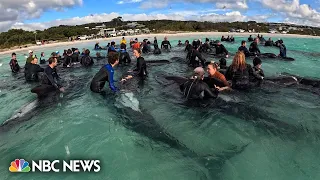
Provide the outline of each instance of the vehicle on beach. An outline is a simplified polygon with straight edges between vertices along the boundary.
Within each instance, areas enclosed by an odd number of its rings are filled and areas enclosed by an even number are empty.
[[[83,35],[85,36],[78,36],[78,38],[76,39],[81,40],[88,40],[89,39],[87,35]]]

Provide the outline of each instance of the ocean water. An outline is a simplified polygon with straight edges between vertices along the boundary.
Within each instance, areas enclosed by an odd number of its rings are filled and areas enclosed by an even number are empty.
[[[224,93],[214,102],[207,106],[190,105],[183,99],[177,84],[164,80],[163,75],[189,76],[193,70],[183,62],[186,55],[184,48],[175,46],[178,40],[205,38],[204,36],[194,36],[182,37],[170,37],[171,43],[174,47],[171,53],[164,53],[158,56],[144,55],[145,60],[170,60],[171,64],[158,64],[148,65],[149,76],[145,82],[132,81],[118,86],[122,88],[122,92],[117,94],[109,93],[104,96],[92,93],[89,88],[91,79],[106,60],[100,60],[91,68],[77,68],[66,71],[59,68],[58,72],[65,82],[66,92],[39,104],[20,121],[12,122],[5,126],[0,127],[0,179],[88,179],[120,180],[125,179],[194,180],[215,179],[228,180],[312,180],[320,178],[320,102],[319,94],[311,92],[309,87],[301,88],[276,85],[268,86],[248,92],[238,92]],[[320,39],[290,38],[283,38],[287,48],[287,55],[296,59],[296,61],[288,62],[269,59],[263,59],[263,68],[266,76],[276,76],[284,72],[305,77],[320,78],[320,51]],[[20,108],[36,101],[36,96],[29,91],[37,84],[26,84],[23,73],[12,75],[9,66],[10,55],[1,55],[0,60],[0,123],[12,117]],[[10,162],[17,158],[23,158],[27,160],[52,159],[66,160],[73,159],[101,159],[101,171],[97,173],[33,173],[17,174],[8,172]],[[54,51],[75,47],[92,49],[95,43],[84,43],[71,46],[50,48],[34,51],[39,58],[41,50],[47,55]],[[115,79],[119,79],[130,69],[134,68],[135,59],[131,66],[116,67]],[[231,53],[235,53],[242,39],[248,38],[237,36],[235,44],[223,43]],[[262,52],[280,53],[277,47],[259,47]],[[24,64],[24,51],[17,54],[20,65]],[[105,41],[100,41],[100,46],[108,43]],[[232,57],[228,57],[228,64],[232,62]],[[219,37],[209,36],[210,39],[219,39]],[[158,37],[159,44],[163,37]],[[253,59],[247,59],[249,64]],[[210,58],[206,60],[219,60]]]

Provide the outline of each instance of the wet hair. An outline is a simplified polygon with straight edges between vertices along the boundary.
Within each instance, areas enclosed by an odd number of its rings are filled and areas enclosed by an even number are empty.
[[[16,53],[12,53],[12,56],[16,56]]]
[[[86,49],[84,53],[87,55],[91,54],[90,53],[90,50]]]
[[[136,50],[140,55],[141,53],[141,49],[133,49]]]
[[[120,46],[121,49],[126,49],[126,44],[122,43]]]
[[[247,42],[243,40],[241,43],[241,45],[243,45]]]
[[[55,57],[50,57],[48,61],[49,63],[50,64],[51,64],[57,61],[57,58]]]
[[[72,54],[72,50],[70,49],[68,49],[66,53],[68,54]]]
[[[115,52],[110,52],[108,55],[108,63],[111,64],[115,64],[115,62],[119,60],[119,54]]]
[[[256,57],[253,59],[253,65],[256,66],[260,64],[262,64],[262,60],[260,58]]]
[[[238,51],[235,56],[234,55],[233,61],[231,65],[231,67],[234,72],[238,70],[241,70],[242,71],[246,69],[246,66],[245,55],[242,51]]]

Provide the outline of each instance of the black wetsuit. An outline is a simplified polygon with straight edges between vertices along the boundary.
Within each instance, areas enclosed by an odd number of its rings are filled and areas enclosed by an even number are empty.
[[[66,55],[64,58],[63,66],[66,67],[69,65],[70,67],[73,60],[72,55],[70,56]]]
[[[216,54],[219,55],[223,54],[228,55],[228,51],[227,50],[223,44],[219,44],[221,45],[216,45],[215,49],[216,47]]]
[[[252,73],[250,77],[250,82],[254,84],[256,86],[260,86],[264,78],[264,74],[263,70],[256,67],[253,67],[252,69]]]
[[[136,69],[133,70],[135,74],[136,75],[144,79],[145,77],[146,79],[147,73],[148,75],[146,68],[146,63],[143,57],[139,56],[141,57],[137,58],[137,65]]]
[[[81,57],[81,61],[80,62],[83,66],[88,67],[93,65],[94,63],[93,59],[89,56],[87,55],[85,55]]]
[[[274,42],[273,41],[269,41],[269,40],[265,42],[265,46],[273,46],[274,44]]]
[[[73,63],[78,62],[79,62],[79,53],[73,53],[71,57],[72,57],[72,61]]]
[[[102,92],[103,87],[104,87],[106,82],[108,81],[109,82],[109,86],[110,88],[113,92],[117,92],[118,90],[119,89],[115,87],[114,82],[115,82],[113,78],[114,78],[114,71],[113,67],[109,64],[105,64],[94,77],[91,82],[91,83],[90,87],[91,91],[98,93]]]
[[[166,41],[162,41],[161,48],[169,49],[169,45],[171,50],[171,45],[169,41],[165,40]]]
[[[9,64],[11,69],[13,73],[15,73],[19,72],[20,68],[20,67],[17,60],[15,59],[11,59],[11,60]]]
[[[286,46],[284,44],[280,44],[279,49],[280,47],[280,56],[282,57],[286,57]]]
[[[180,89],[183,93],[185,97],[189,100],[207,99],[210,98],[217,98],[218,94],[217,91],[210,89],[208,85],[204,82],[201,80],[195,79],[191,79],[186,82],[180,85]]]
[[[247,63],[247,67],[242,71],[239,69],[235,71],[232,69],[232,65],[231,67],[230,65],[226,72],[225,76],[227,80],[231,80],[232,82],[232,88],[235,89],[246,89],[250,88],[250,77],[252,74],[252,69],[250,65],[248,64]]]
[[[144,53],[149,53],[151,51],[149,46],[145,43],[143,46],[142,51]]]
[[[126,50],[122,49],[120,52],[119,64],[126,63],[131,63],[131,59],[129,54]]]
[[[199,42],[201,41],[193,41],[192,45],[194,49],[198,49],[199,48],[201,43]]]
[[[199,60],[200,60],[203,67],[205,66],[205,61],[206,61],[198,50],[193,50],[191,54],[191,56],[189,64],[193,66],[193,67],[197,67],[199,66],[199,62],[196,60],[197,56]]]
[[[210,45],[208,43],[204,43],[204,45],[203,43],[200,49],[200,52],[208,52],[208,50],[211,50]]]
[[[46,85],[52,86],[56,89],[58,89],[62,87],[59,83],[60,82],[58,82],[60,78],[59,77],[57,73],[55,68],[52,69],[49,65],[48,67],[44,69],[44,75],[45,75],[43,79],[42,80],[41,84]]]
[[[238,49],[238,51],[242,51],[245,55],[246,57],[250,56],[250,53],[248,49],[246,49],[248,48],[244,46],[240,46]]]
[[[161,49],[160,51],[159,47],[155,47],[154,52],[152,53],[157,54],[161,54]]]
[[[102,48],[98,45],[100,44],[95,44],[95,45],[94,49],[97,50]]]
[[[157,40],[154,40],[154,46],[156,44],[158,47],[158,43]]]
[[[46,61],[42,55],[40,58],[40,64],[46,64]]]
[[[39,72],[43,72],[45,70],[38,65],[39,64],[26,63],[25,68],[25,72],[24,70],[25,76],[26,81],[30,82],[34,81],[35,82],[39,81],[38,74]]]
[[[250,46],[249,51],[256,54],[260,54],[261,53],[258,47],[258,44],[256,42],[252,42]]]
[[[251,37],[249,37],[248,40],[250,42],[254,41],[255,40]]]

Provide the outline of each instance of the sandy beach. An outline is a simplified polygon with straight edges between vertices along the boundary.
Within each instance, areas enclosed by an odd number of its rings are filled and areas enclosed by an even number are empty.
[[[125,36],[125,37],[128,43],[131,38],[151,38],[155,37],[159,37],[158,40],[161,40],[161,37],[167,36],[169,37],[173,36],[177,37],[196,36],[220,36],[225,35],[242,36],[247,37],[251,34],[254,38],[258,34],[262,35],[266,38],[273,37],[286,37],[307,38],[314,38],[319,39],[320,37],[318,36],[301,35],[293,34],[282,34],[260,33],[240,33],[218,32],[184,32],[180,33],[174,32],[169,32],[166,34],[167,33],[155,34],[145,34],[129,36]],[[118,36],[120,37],[101,38],[97,39],[79,41],[65,42],[59,42],[50,44],[40,45],[41,46],[35,45],[24,48],[20,48],[12,49],[6,51],[0,52],[0,55],[11,54],[9,53],[18,52],[32,50],[40,50],[46,48],[61,46],[65,46],[83,43],[93,42],[91,43],[114,40],[119,42],[122,37]]]

